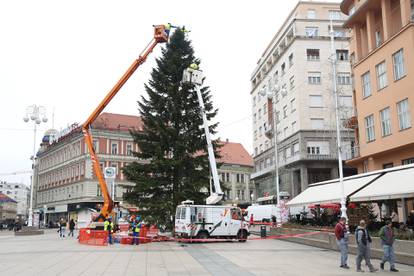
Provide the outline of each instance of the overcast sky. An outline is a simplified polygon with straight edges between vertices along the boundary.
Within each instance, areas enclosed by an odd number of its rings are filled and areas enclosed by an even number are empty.
[[[152,25],[170,22],[176,25],[184,25],[191,31],[189,35],[195,49],[196,56],[202,60],[201,67],[212,92],[214,105],[220,109],[217,119],[220,123],[218,137],[242,144],[252,154],[252,135],[250,91],[250,76],[258,60],[268,44],[297,2],[296,0],[258,0],[254,1],[226,0],[193,1],[81,0],[62,1],[50,0],[0,1],[0,93],[1,97],[0,120],[0,174],[31,169],[30,157],[33,151],[33,124],[22,122],[26,107],[33,104],[46,106],[49,122],[41,125],[36,140],[38,145],[44,132],[52,126],[52,111],[55,110],[54,128],[59,129],[75,122],[82,123],[103,98],[151,39],[153,34]],[[144,92],[144,84],[148,79],[155,58],[161,54],[159,47],[137,71],[104,111],[123,114],[138,115],[136,102]],[[31,182],[28,175],[8,176],[0,175],[0,180]]]

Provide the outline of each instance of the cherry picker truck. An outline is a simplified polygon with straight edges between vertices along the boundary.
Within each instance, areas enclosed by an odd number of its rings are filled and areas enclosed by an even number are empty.
[[[210,195],[206,200],[206,205],[194,205],[194,202],[190,200],[183,201],[176,209],[175,224],[175,234],[177,238],[191,239],[195,238],[199,241],[204,241],[208,239],[236,239],[241,242],[245,242],[249,234],[248,224],[244,221],[241,209],[237,207],[218,205],[224,196],[221,188],[217,171],[217,167],[209,130],[208,123],[200,87],[203,81],[203,74],[196,64],[193,64],[183,72],[183,82],[190,83],[194,85],[197,95],[203,120],[203,125],[207,142],[207,149],[213,182],[214,190],[210,186]]]
[[[99,215],[96,219],[96,226],[100,226],[104,220],[110,216],[113,216],[113,212],[114,202],[109,193],[107,185],[100,167],[99,159],[93,146],[93,139],[92,134],[90,131],[90,126],[129,79],[137,69],[137,68],[145,62],[148,56],[159,43],[164,43],[168,42],[169,30],[167,32],[165,25],[154,25],[154,36],[150,42],[115,85],[109,92],[83,124],[82,126],[82,130],[90,156],[92,163],[94,172],[97,177],[104,201]]]

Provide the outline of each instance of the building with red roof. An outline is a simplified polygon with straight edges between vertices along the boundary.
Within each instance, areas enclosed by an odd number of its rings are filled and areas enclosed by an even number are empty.
[[[73,124],[66,129],[59,132],[54,131],[47,131],[38,153],[35,168],[35,190],[34,201],[38,212],[46,214],[46,224],[50,221],[57,222],[61,216],[77,219],[77,212],[82,209],[89,208],[95,209],[99,208],[103,201],[99,184],[92,170],[92,163],[90,159],[80,125]],[[102,167],[117,167],[117,174],[115,179],[116,191],[114,199],[116,203],[122,202],[124,193],[130,190],[135,184],[127,181],[120,168],[138,159],[132,155],[132,151],[138,151],[138,147],[133,141],[130,130],[143,131],[143,123],[141,118],[137,116],[108,113],[102,113],[91,126],[94,146]],[[219,171],[225,190],[227,202],[233,203],[250,202],[254,189],[250,184],[250,174],[253,169],[253,161],[251,157],[241,144],[226,141],[222,143],[222,147],[220,151],[221,157],[218,161],[222,164]],[[43,215],[40,221],[44,221]]]

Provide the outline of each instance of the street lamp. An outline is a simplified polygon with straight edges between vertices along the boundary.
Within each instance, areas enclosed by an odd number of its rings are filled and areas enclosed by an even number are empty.
[[[35,166],[36,148],[36,129],[37,125],[41,124],[42,122],[45,123],[48,121],[46,114],[46,108],[43,106],[31,105],[26,108],[26,113],[24,117],[23,116],[23,121],[27,123],[30,121],[32,121],[34,125],[34,137],[33,152],[33,156],[31,157],[32,163],[33,174],[31,178],[30,204],[28,218],[28,226],[33,226],[33,201],[34,179],[34,170]]]
[[[337,87],[336,72],[336,54],[334,42],[334,33],[332,21],[332,17],[330,20],[330,33],[331,47],[333,78],[333,89],[335,100],[335,106],[336,128],[337,138],[338,158],[338,162],[339,178],[341,195],[341,217],[344,217],[346,220],[346,224],[348,224],[347,210],[346,203],[346,198],[344,189],[343,174],[342,158],[341,137],[340,127],[339,108],[339,103]]]

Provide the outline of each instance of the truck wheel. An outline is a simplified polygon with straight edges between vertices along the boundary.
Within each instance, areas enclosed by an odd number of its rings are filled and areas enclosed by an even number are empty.
[[[198,233],[196,237],[198,239],[208,239],[209,237],[209,236],[208,232],[204,231],[202,231]]]
[[[237,238],[239,242],[246,242],[247,240],[247,231],[245,230],[240,230],[237,235]]]

